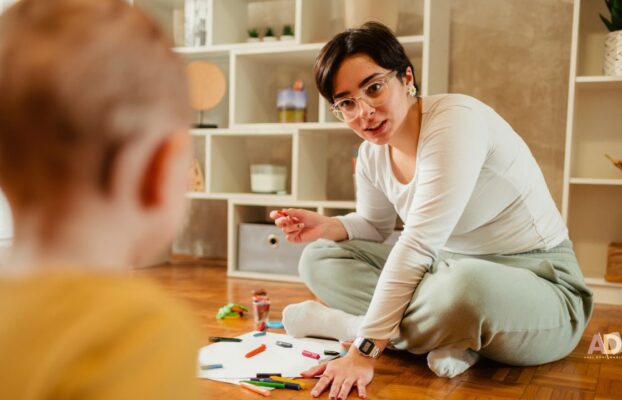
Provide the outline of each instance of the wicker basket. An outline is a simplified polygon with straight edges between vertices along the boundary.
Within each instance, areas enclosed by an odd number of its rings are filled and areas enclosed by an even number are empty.
[[[604,75],[613,76],[622,76],[622,30],[620,30],[611,32],[606,35],[603,65],[603,69]]]
[[[622,282],[622,243],[610,243],[608,251],[607,268],[605,278],[606,281],[615,282]]]

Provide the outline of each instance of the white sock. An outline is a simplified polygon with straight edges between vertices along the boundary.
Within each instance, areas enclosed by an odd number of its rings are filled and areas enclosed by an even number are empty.
[[[346,313],[340,310],[329,308],[315,301],[308,300],[303,302],[289,305],[284,308],[282,321],[287,333],[294,337],[302,337],[311,336],[338,339],[339,340],[351,340],[355,338],[358,328],[362,324],[364,316],[357,316]]]
[[[446,346],[430,351],[427,356],[427,362],[430,369],[440,377],[452,378],[463,373],[478,361],[480,357],[478,353],[470,349],[459,348],[450,346]]]

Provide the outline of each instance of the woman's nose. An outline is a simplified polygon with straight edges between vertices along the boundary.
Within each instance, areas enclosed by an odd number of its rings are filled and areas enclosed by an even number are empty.
[[[364,101],[359,99],[358,103],[359,109],[359,115],[360,115],[367,118],[371,117],[375,112],[375,108],[371,106]]]

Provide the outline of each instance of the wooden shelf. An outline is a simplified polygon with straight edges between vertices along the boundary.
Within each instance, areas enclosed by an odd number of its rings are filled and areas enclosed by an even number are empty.
[[[610,242],[622,240],[622,190],[622,173],[605,158],[606,153],[616,157],[622,156],[622,136],[620,130],[622,123],[622,77],[603,76],[603,45],[607,31],[598,14],[608,15],[605,3],[600,1],[574,0],[568,105],[562,212],[567,223],[574,250],[587,282],[594,291],[597,302],[622,305],[622,285],[608,283],[604,281],[607,259],[607,247]]]
[[[601,89],[622,90],[622,77],[608,76],[578,76],[575,80],[578,88],[583,89],[603,90]]]
[[[207,43],[201,47],[176,47],[172,49],[187,62],[203,60],[218,64],[228,79],[227,93],[222,103],[208,113],[206,120],[218,123],[218,129],[191,129],[195,158],[200,161],[204,170],[206,191],[185,194],[188,199],[205,200],[205,203],[193,202],[194,207],[222,206],[226,202],[228,271],[230,276],[277,280],[296,280],[290,276],[244,273],[237,270],[238,224],[256,219],[266,220],[265,213],[272,207],[293,207],[314,210],[330,216],[345,214],[355,209],[352,163],[353,146],[360,144],[361,139],[331,113],[327,102],[319,95],[312,72],[315,59],[328,40],[345,29],[343,8],[338,0],[287,0],[269,1],[247,0],[205,0],[208,12],[206,31]],[[427,95],[446,92],[448,75],[450,2],[446,0],[402,0],[400,4],[400,22],[397,35],[417,72],[422,94]],[[287,195],[266,195],[250,193],[250,164],[267,163],[286,165],[288,169]],[[279,123],[276,103],[277,91],[289,86],[297,79],[303,80],[307,94],[307,123]],[[174,17],[184,6],[184,0],[133,0],[134,4],[142,7],[158,21],[170,37],[174,36]],[[247,43],[247,28],[256,23],[260,33],[266,28],[256,19],[259,14],[271,20],[270,24],[278,35],[283,24],[293,25],[294,40]],[[201,230],[192,225],[193,232],[197,234]]]
[[[576,185],[603,185],[622,186],[622,179],[605,179],[583,178],[571,178],[569,183]]]

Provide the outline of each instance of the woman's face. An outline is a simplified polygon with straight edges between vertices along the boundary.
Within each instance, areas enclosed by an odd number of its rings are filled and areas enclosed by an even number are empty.
[[[407,93],[407,87],[397,77],[391,77],[386,83],[387,96],[383,104],[373,108],[362,99],[357,99],[358,113],[351,119],[346,119],[347,125],[363,139],[378,145],[389,144],[404,121],[410,107],[409,97]],[[361,95],[361,88],[365,87],[376,80],[380,79],[391,71],[384,69],[374,62],[372,58],[365,54],[357,54],[346,58],[340,66],[335,77],[334,83],[335,103],[343,98],[351,97],[356,98]],[[406,74],[405,80],[411,79],[412,75]]]

